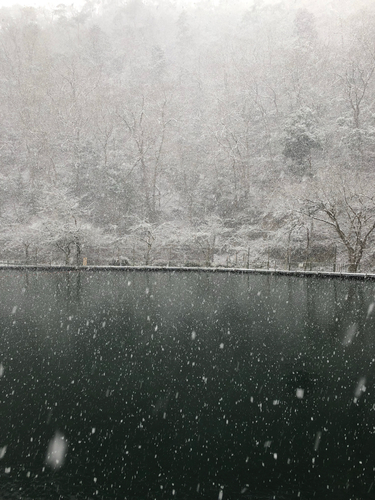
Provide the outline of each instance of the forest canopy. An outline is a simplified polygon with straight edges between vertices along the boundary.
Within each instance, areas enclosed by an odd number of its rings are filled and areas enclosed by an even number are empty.
[[[80,263],[85,256],[92,263],[104,263],[125,256],[131,263],[194,263],[244,265],[277,261],[346,263],[352,271],[375,267],[375,255],[371,247],[375,225],[374,172],[375,150],[375,7],[372,1],[335,0],[314,2],[210,0],[195,2],[131,0],[88,0],[78,9],[61,3],[55,10],[17,7],[0,9],[0,184],[1,260]]]

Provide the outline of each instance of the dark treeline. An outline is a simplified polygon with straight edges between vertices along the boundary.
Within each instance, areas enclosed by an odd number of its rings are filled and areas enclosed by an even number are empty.
[[[185,5],[173,1],[121,0],[90,0],[79,11],[61,4],[55,11],[17,7],[0,9],[0,176],[1,258],[82,263],[83,256],[98,261],[125,254],[133,263],[150,263],[165,260],[184,262],[204,259],[208,263],[233,263],[238,257],[253,263],[275,259],[303,262],[322,260],[349,263],[352,271],[372,264],[371,240],[375,226],[374,174],[375,146],[375,5],[370,1],[293,2],[230,1],[212,2],[208,0]]]

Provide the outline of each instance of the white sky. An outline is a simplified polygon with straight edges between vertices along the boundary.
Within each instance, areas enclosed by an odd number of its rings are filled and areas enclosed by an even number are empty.
[[[55,8],[58,4],[73,5],[79,7],[84,4],[84,0],[0,0],[0,7],[8,7],[14,5],[30,6],[35,7],[43,6],[51,8]],[[185,2],[190,2],[194,4],[198,0],[185,0]]]
[[[47,7],[54,9],[57,5],[62,4],[69,6],[73,5],[78,8],[82,6],[85,2],[85,0],[0,0],[0,7],[8,7],[14,5],[30,6],[34,7],[38,7],[42,6]],[[200,1],[198,0],[179,0],[185,3],[190,3],[194,4]],[[278,2],[278,0],[263,0],[267,3],[273,3]],[[253,3],[253,0],[243,0],[244,2],[248,2]],[[291,0],[292,4],[297,0]],[[226,1],[230,4],[230,0]],[[308,1],[314,2],[314,0],[310,0]],[[359,0],[353,0],[354,2]]]
[[[43,6],[51,8],[55,8],[58,4],[73,5],[78,5],[82,4],[82,0],[0,0],[0,7],[8,7],[13,5],[17,5],[37,7]]]

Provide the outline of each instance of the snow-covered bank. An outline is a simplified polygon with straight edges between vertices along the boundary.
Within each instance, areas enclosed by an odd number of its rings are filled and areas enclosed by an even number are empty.
[[[265,269],[232,268],[220,267],[188,267],[134,266],[77,266],[55,265],[0,265],[0,270],[15,270],[38,271],[55,271],[72,272],[79,271],[88,272],[86,271],[95,272],[103,271],[124,272],[132,271],[145,272],[203,272],[218,273],[241,274],[262,274],[301,277],[334,278],[364,280],[375,280],[375,273],[359,273],[337,272],[316,271]]]

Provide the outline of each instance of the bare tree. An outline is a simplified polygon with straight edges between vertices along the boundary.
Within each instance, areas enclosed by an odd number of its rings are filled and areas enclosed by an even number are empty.
[[[159,185],[159,181],[163,171],[165,151],[166,133],[168,127],[173,120],[167,117],[168,100],[165,93],[160,100],[154,96],[148,97],[142,95],[137,105],[118,113],[125,127],[129,144],[128,156],[133,158],[133,166],[132,171],[136,167],[140,168],[141,186],[144,200],[145,214],[148,220],[152,222],[155,221],[160,202],[161,191]]]
[[[336,236],[346,249],[349,266],[349,272],[357,272],[369,243],[370,238],[375,230],[375,196],[372,190],[373,179],[365,179],[354,174],[344,176],[339,171],[332,174],[326,173],[319,178],[314,180],[314,184],[309,186],[310,194],[299,200],[302,205],[302,212],[309,217],[327,226],[332,234]]]

